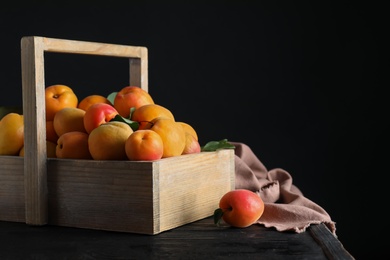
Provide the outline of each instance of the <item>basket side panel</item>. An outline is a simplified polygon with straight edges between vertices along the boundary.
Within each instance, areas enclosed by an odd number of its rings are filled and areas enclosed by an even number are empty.
[[[24,158],[15,156],[0,156],[0,220],[2,221],[25,222],[24,183]]]
[[[109,162],[105,161],[93,161],[48,159],[49,208],[49,223],[54,225],[85,228],[147,234],[153,234],[153,189],[153,179],[152,175],[153,163],[135,163],[124,161]]]
[[[160,232],[174,228],[212,215],[218,206],[220,198],[228,191],[234,189],[235,172],[234,167],[234,150],[222,150],[215,152],[205,152],[198,154],[188,155],[171,158],[173,160],[163,160],[160,166]]]

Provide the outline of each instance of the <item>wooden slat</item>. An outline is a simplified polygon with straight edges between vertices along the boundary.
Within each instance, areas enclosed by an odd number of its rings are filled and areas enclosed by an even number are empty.
[[[41,37],[34,37],[35,39],[43,42],[44,51],[53,52],[57,52],[78,54],[99,55],[117,57],[138,58],[142,58],[146,47],[136,46],[130,46],[114,44],[102,43],[83,41],[70,40],[64,39],[60,39]]]
[[[138,86],[147,91],[148,91],[148,63],[147,48],[142,46],[130,46],[114,44],[90,42],[86,41],[80,41],[61,39],[38,37],[33,37],[37,40],[42,41],[43,45],[44,51],[51,52],[71,53],[76,54],[94,55],[130,58],[130,85]]]
[[[330,259],[336,260],[337,259],[343,260],[350,259],[354,259],[354,257],[347,252],[340,241],[335,237],[325,225],[326,224],[322,224],[316,225],[312,225],[309,227],[309,231],[313,238],[323,250],[326,256]]]
[[[45,87],[44,74],[44,46],[41,38],[28,37],[22,38],[21,43],[22,82],[23,108],[25,131],[24,143],[25,155],[24,167],[26,224],[39,225],[47,224],[47,212],[48,208],[47,193],[46,160],[47,156],[46,147],[45,108],[44,91]]]

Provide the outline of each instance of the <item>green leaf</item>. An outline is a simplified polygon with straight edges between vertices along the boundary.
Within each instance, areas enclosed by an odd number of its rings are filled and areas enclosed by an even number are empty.
[[[118,92],[113,92],[107,96],[107,98],[111,103],[113,106],[115,98]]]
[[[116,121],[123,122],[129,125],[133,130],[134,131],[138,130],[139,127],[139,123],[123,117],[118,114],[119,115],[116,115],[111,121],[110,119],[110,123],[112,121]]]
[[[220,222],[224,213],[222,209],[221,208],[217,208],[214,212],[214,216],[213,214],[214,220],[214,224],[218,226],[220,226]]]
[[[134,131],[138,130],[139,126],[139,123],[135,121],[132,121],[131,118],[132,115],[135,110],[135,107],[131,107],[133,108],[130,108],[130,114],[128,118],[123,117],[120,115],[119,114],[117,115],[111,120],[109,121],[116,121],[123,122],[129,125],[133,130]],[[116,96],[118,92],[113,92],[107,96],[107,99],[112,103],[110,104],[114,104],[114,101]]]
[[[127,119],[131,119],[131,118],[133,114],[136,109],[135,107],[131,107],[130,109],[129,118]]]
[[[201,147],[201,151],[215,151],[221,149],[235,149],[235,146],[230,143],[229,143],[227,139],[222,139],[224,140],[216,141],[211,141],[207,143],[203,146]]]

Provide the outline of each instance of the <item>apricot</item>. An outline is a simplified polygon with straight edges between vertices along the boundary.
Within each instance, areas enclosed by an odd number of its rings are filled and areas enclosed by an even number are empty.
[[[86,134],[86,130],[84,126],[84,115],[87,112],[79,108],[73,107],[66,107],[57,112],[54,117],[53,122],[53,126],[56,133],[59,137],[65,133],[74,131],[85,132]]]
[[[0,121],[0,155],[18,155],[20,150],[24,144],[24,119],[23,115],[16,113],[11,112],[4,116]]]
[[[148,127],[145,125],[150,124],[150,123],[154,118],[161,117],[166,117],[175,120],[173,113],[170,110],[163,106],[156,104],[147,104],[135,109],[131,117],[131,120],[139,123],[139,125],[138,129],[145,129]]]
[[[154,131],[149,129],[143,130],[138,130],[132,133],[126,141],[125,148],[126,154],[129,160],[138,161],[144,160],[145,161],[149,161],[158,160],[162,158],[163,152],[163,142],[159,134]]]
[[[73,131],[71,132],[67,132],[61,135],[57,141],[56,152],[56,157],[66,159],[93,159],[89,151],[88,143],[88,139],[89,135],[87,133],[78,131]]]
[[[47,154],[47,158],[56,158],[56,149],[57,143],[55,143],[50,141],[46,141]],[[24,145],[19,152],[19,156],[24,157],[25,152]]]
[[[92,105],[85,111],[84,120],[84,126],[87,133],[91,133],[91,131],[102,124],[106,123],[110,121],[118,115],[118,111],[112,106],[108,104],[104,103],[97,103]]]
[[[153,130],[159,134],[163,141],[163,154],[162,158],[177,156],[181,155],[185,147],[186,138],[184,130],[182,126],[170,118],[162,117],[158,117],[154,119],[149,124],[145,126],[151,128],[147,128]]]
[[[58,157],[56,155],[56,151],[57,143],[54,143],[50,141],[46,141],[47,154],[47,158],[54,158]]]
[[[201,152],[201,147],[199,142],[197,133],[193,127],[189,124],[185,122],[176,122],[179,124],[183,127],[184,130],[186,135],[185,146],[184,150],[183,150],[182,154],[186,154],[197,153]]]
[[[51,121],[46,121],[46,140],[52,142],[56,144],[59,137],[56,132],[54,128],[54,124],[52,119]]]
[[[52,121],[54,118],[54,116],[57,112],[66,107],[77,107],[78,103],[78,98],[77,96],[70,87],[66,85],[56,84],[57,85],[52,85],[45,88],[45,101],[46,117],[46,121]]]
[[[183,155],[186,154],[198,153],[201,152],[201,147],[199,141],[195,138],[196,137],[188,132],[185,132],[185,137],[186,135],[185,142],[185,146],[182,153]]]
[[[178,121],[179,124],[181,124],[185,131],[186,132],[187,132],[193,136],[194,136],[194,137],[198,142],[198,136],[196,131],[189,123]]]
[[[125,145],[126,141],[133,132],[132,128],[127,124],[123,122],[117,121],[111,121],[100,125],[92,130],[89,135],[88,142],[89,150],[91,155],[94,160],[128,160],[125,149]]]
[[[101,95],[95,94],[87,96],[80,101],[78,105],[78,108],[82,109],[85,111],[92,105],[96,103],[104,103],[108,104],[113,105],[107,98]]]
[[[149,104],[154,104],[154,100],[148,92],[139,87],[135,86],[126,86],[119,91],[116,95],[114,99],[114,106],[118,112],[122,117],[129,118],[130,114],[130,109],[134,107],[136,109],[144,105]]]
[[[214,220],[216,224],[219,224],[221,217],[225,223],[231,226],[240,228],[244,228],[249,226],[255,223],[262,215],[264,211],[264,203],[261,197],[256,193],[250,190],[244,189],[235,189],[237,190],[232,190],[224,194],[221,198],[219,204],[219,208],[215,210],[214,215]]]

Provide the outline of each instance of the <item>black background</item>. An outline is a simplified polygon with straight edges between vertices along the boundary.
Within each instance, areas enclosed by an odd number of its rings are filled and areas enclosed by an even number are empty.
[[[249,4],[242,0],[241,4],[222,3],[218,4],[121,4],[113,2],[108,6],[84,5],[55,7],[48,4],[23,5],[0,9],[1,88],[0,105],[22,105],[20,41],[23,36],[38,36],[148,47],[149,91],[156,102],[170,109],[178,120],[188,122],[196,128],[202,146],[208,141],[224,139],[247,143],[268,169],[283,168],[292,175],[294,184],[299,187],[305,196],[322,206],[336,223],[336,233],[346,249],[357,258],[383,256],[386,248],[385,241],[378,238],[387,228],[385,196],[383,180],[388,174],[388,103],[383,74],[388,72],[388,57],[381,47],[384,34],[389,34],[381,6],[343,2],[318,4],[297,2],[266,4]],[[50,53],[45,56],[45,84],[66,84],[73,88],[80,100],[88,94],[108,94],[128,85],[128,61],[124,59]]]

